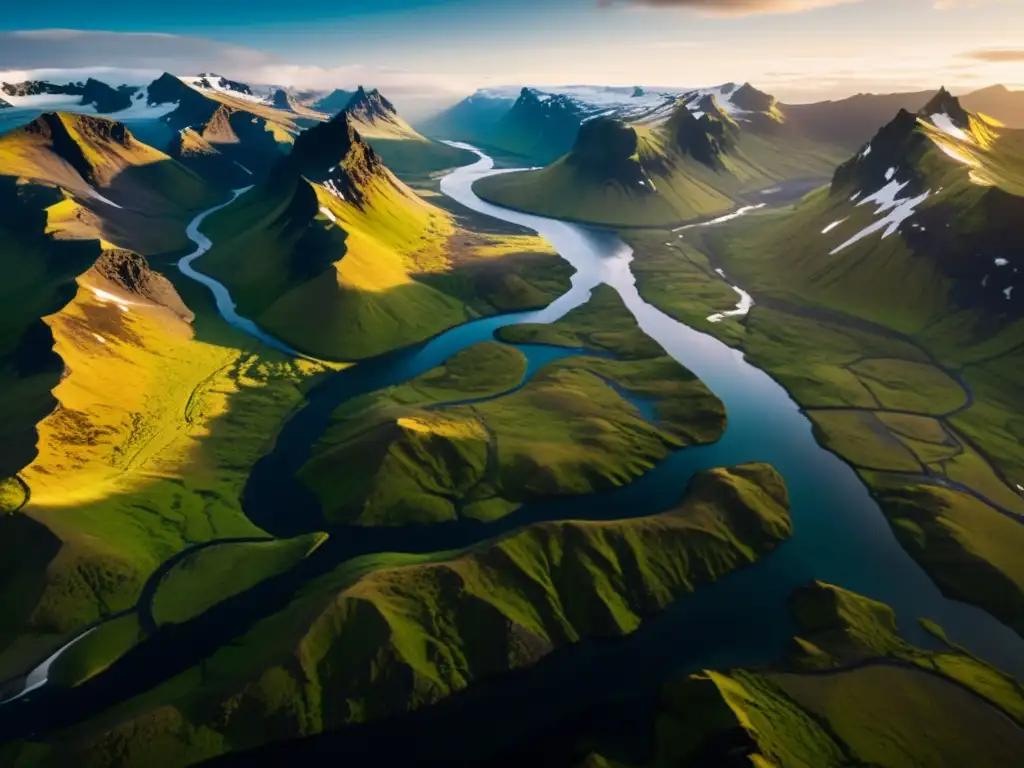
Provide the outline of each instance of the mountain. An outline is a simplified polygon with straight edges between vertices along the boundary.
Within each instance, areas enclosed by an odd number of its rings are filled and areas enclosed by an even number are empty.
[[[348,105],[354,95],[354,92],[339,89],[335,89],[328,94],[314,101],[310,104],[310,108],[316,111],[322,112],[332,116],[345,109]]]
[[[0,175],[60,188],[80,207],[89,211],[104,240],[144,253],[157,253],[178,249],[187,241],[180,229],[182,221],[194,211],[216,199],[216,194],[198,177],[165,154],[137,140],[124,125],[107,118],[65,113],[46,113],[35,120],[0,137],[4,159],[0,166]]]
[[[349,117],[350,121],[364,139],[394,139],[423,138],[400,117],[393,104],[376,89],[368,92],[360,85],[349,101],[344,110]]]
[[[162,153],[137,141],[124,125],[105,118],[75,114],[48,113],[0,137],[0,264],[5,276],[2,296],[5,308],[0,325],[0,377],[6,394],[0,436],[0,475],[6,477],[29,462],[35,451],[35,426],[54,407],[50,392],[61,377],[62,364],[52,351],[53,339],[42,319],[59,311],[75,294],[74,280],[96,262],[104,248],[133,248],[155,254],[182,248],[184,221],[216,198],[199,179]]]
[[[391,170],[401,177],[418,180],[435,172],[474,162],[476,157],[470,152],[427,139],[410,126],[398,113],[393,104],[376,89],[369,91],[360,86],[350,99],[343,111],[352,127],[377,151]]]
[[[85,89],[85,84],[81,82],[65,84],[57,84],[38,80],[36,81],[26,81],[18,83],[11,83],[3,82],[0,86],[0,90],[8,96],[21,97],[44,95],[68,95],[81,96]]]
[[[1000,84],[973,92],[961,97],[961,101],[966,109],[972,112],[990,116],[1009,127],[1024,129],[1024,91],[1013,91]]]
[[[560,287],[569,272],[558,260],[532,251],[540,245],[531,239],[497,259],[480,258],[494,238],[466,231],[449,213],[428,204],[393,175],[372,145],[362,138],[347,111],[298,135],[292,153],[278,161],[265,180],[225,210],[211,217],[205,228],[217,245],[198,261],[199,268],[228,284],[241,312],[296,348],[329,358],[355,360],[419,341],[468,318],[471,312],[492,314],[498,306],[537,306]]]
[[[0,109],[13,108],[13,105],[11,104],[7,101],[1,98],[0,99]]]
[[[233,97],[261,103],[267,102],[263,97],[256,95],[248,84],[230,80],[214,73],[203,73],[197,76],[189,77],[181,77],[182,81],[197,89],[217,93],[225,94]]]
[[[629,123],[604,115],[583,122],[570,152],[544,169],[483,178],[473,186],[479,195],[498,204],[535,213],[614,226],[636,227],[669,226],[720,212],[761,197],[757,192],[791,180],[827,179],[843,151],[832,144],[809,141],[787,127],[772,98],[762,99],[750,90],[740,92],[750,106],[764,106],[762,111],[741,108],[730,98],[738,90],[731,86],[688,93],[669,106],[647,113],[645,121]]]
[[[935,271],[952,281],[949,300],[965,307],[979,306],[1001,314],[1021,312],[1020,296],[1013,297],[1017,272],[1024,262],[1009,244],[1018,242],[1024,231],[1019,218],[1024,212],[1024,133],[995,127],[984,118],[968,112],[956,98],[943,88],[916,115],[902,110],[861,152],[837,169],[828,195],[835,215],[849,211],[849,218],[830,230],[828,239],[836,241],[832,254],[844,254],[841,260],[860,259],[876,245],[875,232],[886,237],[897,234],[907,250],[926,259]],[[872,202],[877,209],[873,216],[869,213]]]
[[[1024,309],[1024,133],[968,110],[945,89],[933,94],[918,112],[900,111],[836,170],[830,184],[806,196],[796,206],[737,221],[733,226],[693,229],[680,236],[757,301],[746,322],[727,331],[746,355],[782,381],[808,413],[823,444],[855,466],[878,500],[900,543],[948,596],[982,607],[1017,632],[1024,630],[1024,573],[1010,554],[1024,547],[1020,517],[1024,512],[1024,468],[1018,407],[1024,375],[1021,341]],[[660,308],[682,314],[687,299],[662,290]],[[653,295],[651,276],[637,276],[641,294]]]
[[[283,89],[280,88],[275,90],[271,97],[270,103],[274,108],[286,111],[295,111],[295,109],[290,95]]]

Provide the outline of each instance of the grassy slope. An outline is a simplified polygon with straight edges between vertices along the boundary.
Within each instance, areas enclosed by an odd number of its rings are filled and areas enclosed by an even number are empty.
[[[830,196],[823,190],[810,195],[788,212],[750,216],[719,229],[629,234],[637,254],[634,269],[642,295],[666,311],[743,349],[752,362],[775,376],[808,411],[825,443],[857,467],[879,471],[863,473],[906,545],[948,592],[993,610],[1000,619],[1020,628],[1024,574],[1000,549],[1024,547],[1024,526],[1003,513],[1024,517],[1024,453],[1020,450],[1022,431],[1018,405],[1022,385],[1024,323],[996,319],[980,308],[961,309],[952,282],[931,259],[910,250],[904,230],[880,241],[876,234],[829,257],[828,250],[871,221],[869,206],[858,208],[843,195]],[[921,217],[935,205],[961,228],[986,188],[971,182],[966,168],[933,147],[916,160],[934,190],[945,190],[922,205]],[[743,322],[707,323],[706,316],[733,303],[707,254],[760,303]],[[993,174],[1002,138],[990,150],[976,150],[982,170]],[[924,473],[958,484],[947,491],[929,488]],[[849,229],[822,235],[824,227],[849,215]],[[933,141],[946,141],[924,126]]]
[[[185,622],[231,596],[242,593],[260,581],[289,569],[310,554],[326,540],[326,534],[317,533],[297,537],[292,539],[229,543],[213,546],[200,550],[178,562],[162,579],[153,598],[153,615],[158,624]]]
[[[494,176],[478,181],[473,188],[483,199],[512,208],[554,217],[624,227],[651,227],[666,226],[723,212],[735,206],[745,193],[769,187],[784,179],[829,175],[840,156],[833,150],[800,140],[786,140],[780,145],[765,137],[745,134],[738,149],[723,157],[724,167],[716,171],[687,156],[680,156],[658,128],[636,126],[639,143],[637,158],[657,190],[652,193],[649,184],[626,187],[620,183],[600,183],[574,166],[565,156],[541,170]]]
[[[547,304],[567,287],[570,270],[539,238],[528,236],[499,237],[473,234],[460,229],[450,215],[424,202],[396,180],[373,180],[362,208],[341,201],[317,185],[315,189],[318,205],[331,211],[336,223],[321,213],[311,221],[295,211],[295,196],[309,190],[255,190],[210,220],[204,229],[217,244],[200,262],[200,268],[229,284],[242,312],[293,345],[317,355],[337,359],[365,358],[422,340],[481,313]],[[315,263],[311,269],[297,275],[289,255],[309,230],[319,231],[308,254]]]
[[[840,766],[868,764],[888,768],[976,765],[1015,766],[1024,741],[1024,690],[1010,678],[952,646],[939,652],[922,651],[905,643],[898,635],[892,612],[886,606],[827,585],[813,584],[795,593],[792,606],[799,629],[792,658],[770,670],[709,671],[666,686],[656,728],[656,755],[646,766],[725,764],[726,752],[747,764],[784,768]]]
[[[200,178],[167,155],[129,136],[124,143],[110,140],[106,135],[115,121],[67,113],[57,113],[39,118],[35,124],[18,129],[0,137],[0,177],[21,178],[44,184],[59,184],[91,212],[90,222],[105,240],[149,255],[180,250],[188,245],[183,225],[195,213],[218,202],[219,193],[209,188]],[[92,188],[122,207],[115,208],[93,198]],[[49,121],[49,135],[32,130],[41,121]],[[64,137],[77,148],[67,152],[59,137]]]
[[[722,406],[704,386],[643,334],[612,288],[598,288],[590,302],[551,326],[520,326],[501,333],[518,341],[557,343],[619,355],[623,360],[588,357],[570,358],[544,366],[523,388],[479,403],[457,404],[464,400],[496,395],[520,383],[524,362],[518,351],[489,343],[474,345],[446,365],[410,382],[359,398],[340,407],[300,476],[322,501],[327,520],[370,525],[437,522],[465,517],[494,519],[529,501],[554,496],[585,494],[622,485],[643,473],[675,447],[716,440],[725,424]],[[657,423],[649,424],[616,387],[655,402]],[[475,375],[459,377],[453,367],[475,370]]]
[[[678,508],[657,516],[612,523],[561,522],[533,526],[466,551],[439,558],[377,555],[347,564],[307,586],[285,611],[268,619],[206,661],[201,671],[190,672],[70,733],[54,735],[47,744],[24,753],[40,764],[67,764],[87,755],[98,764],[149,765],[155,759],[181,764],[285,738],[308,735],[430,704],[482,677],[532,664],[558,647],[590,637],[624,635],[673,600],[773,549],[790,531],[785,490],[780,477],[764,464],[711,471],[696,477]]]
[[[31,490],[31,500],[18,515],[0,520],[4,567],[0,575],[0,592],[4,597],[0,677],[22,670],[76,629],[104,614],[131,606],[148,575],[165,559],[188,545],[219,537],[261,534],[242,514],[238,499],[249,469],[264,449],[267,437],[302,398],[296,386],[320,368],[306,363],[289,363],[276,356],[252,351],[245,337],[224,327],[201,291],[185,294],[199,315],[192,327],[168,309],[122,291],[92,272],[83,277],[76,300],[48,320],[57,341],[57,350],[71,372],[54,392],[62,407],[39,424],[39,456],[20,474]],[[93,293],[95,287],[122,297],[127,311]]]

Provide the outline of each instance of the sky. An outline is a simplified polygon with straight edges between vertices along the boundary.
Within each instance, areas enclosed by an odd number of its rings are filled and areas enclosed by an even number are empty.
[[[862,91],[883,92],[935,88],[944,84],[957,93],[996,83],[1024,89],[1024,0],[366,0],[310,0],[239,5],[196,0],[177,0],[173,3],[95,3],[52,0],[45,3],[15,3],[0,17],[0,70],[30,70],[42,67],[142,67],[182,74],[213,70],[230,77],[297,86],[346,88],[363,81],[401,99],[458,97],[481,87],[503,84],[518,85],[594,84],[696,87],[731,81],[748,81],[790,103],[838,98]]]

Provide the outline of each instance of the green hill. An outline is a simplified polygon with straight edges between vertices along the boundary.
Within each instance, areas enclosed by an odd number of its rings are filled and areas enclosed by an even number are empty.
[[[403,179],[416,180],[437,172],[475,162],[477,157],[471,152],[425,138],[401,118],[394,106],[377,89],[367,92],[360,86],[344,108],[352,125],[363,139],[371,145],[391,171]]]
[[[377,555],[356,559],[307,584],[289,605],[215,653],[196,668],[70,731],[54,734],[24,750],[38,766],[75,764],[87,755],[99,762],[141,767],[160,760],[185,765],[221,754],[321,733],[427,706],[488,677],[535,664],[558,648],[589,638],[625,636],[674,601],[774,550],[791,532],[786,491],[779,474],[764,464],[701,472],[674,508],[653,517],[599,523],[564,522],[535,525],[460,552],[431,556]]]
[[[428,204],[392,175],[373,148],[359,137],[346,112],[299,135],[291,155],[278,163],[268,179],[203,225],[215,244],[197,265],[229,286],[241,312],[293,346],[319,356],[347,360],[365,357],[417,342],[480,314],[545,305],[566,288],[570,269],[538,238],[530,236],[499,237],[468,232],[450,214]]]
[[[790,606],[799,629],[791,657],[767,669],[708,670],[664,686],[660,709],[652,729],[656,745],[653,759],[627,765],[660,768],[681,765],[747,765],[786,768],[851,766],[955,768],[970,764],[1009,768],[1015,765],[1024,742],[1024,697],[1016,681],[952,646],[928,652],[909,645],[901,639],[889,607],[832,586],[816,583],[794,592]]]
[[[720,109],[713,95],[701,99],[698,112],[681,103],[663,123],[629,125],[611,118],[598,117],[581,125],[572,151],[544,169],[489,177],[478,181],[473,188],[483,199],[515,209],[565,219],[624,227],[665,227],[727,211],[747,199],[747,195],[790,179],[828,177],[840,155],[835,147],[790,134],[774,112],[760,113],[761,121],[739,124]]]
[[[321,501],[326,519],[333,524],[386,525],[445,522],[462,518],[489,520],[504,516],[528,501],[606,491],[630,482],[678,447],[716,441],[725,428],[724,406],[705,386],[643,333],[614,290],[601,285],[588,303],[551,325],[511,327],[500,337],[518,342],[561,345],[613,355],[617,358],[574,356],[546,365],[523,384],[526,360],[517,349],[488,342],[472,346],[439,367],[411,381],[347,402],[332,415],[332,422],[299,475]],[[644,399],[657,415],[647,417],[631,402],[630,397]]]

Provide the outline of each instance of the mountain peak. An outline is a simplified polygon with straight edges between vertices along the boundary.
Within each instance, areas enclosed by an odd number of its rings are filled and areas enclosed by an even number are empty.
[[[376,176],[383,176],[387,171],[375,152],[361,137],[351,122],[352,118],[347,111],[343,111],[329,121],[318,124],[304,131],[297,136],[291,153],[281,161],[283,167],[313,181],[322,183],[333,192],[348,201],[361,204],[366,183]]]
[[[377,88],[367,92],[361,84],[351,99],[345,111],[357,120],[372,123],[378,119],[391,120],[397,115],[397,111],[392,103],[383,96]]]
[[[969,114],[962,106],[958,98],[953,95],[943,86],[920,112],[922,116],[928,118],[936,114],[945,114],[958,126],[965,129],[970,127]]]
[[[703,164],[713,167],[719,163],[719,156],[728,150],[733,142],[733,131],[736,125],[719,107],[714,95],[708,95],[701,99],[699,106],[704,114],[699,118],[690,111],[685,102],[681,102],[665,125],[671,139],[681,153],[689,155]]]
[[[272,97],[272,104],[275,108],[286,111],[294,111],[294,106],[289,95],[284,89],[278,88],[274,93]]]
[[[776,105],[777,101],[774,96],[759,90],[749,83],[745,83],[731,94],[731,102],[740,109],[752,112],[768,112]]]

